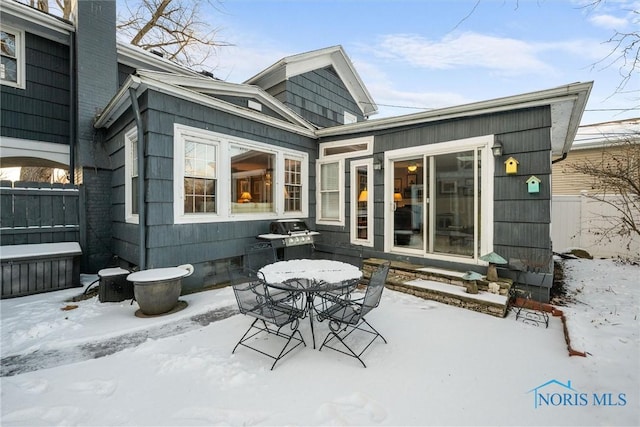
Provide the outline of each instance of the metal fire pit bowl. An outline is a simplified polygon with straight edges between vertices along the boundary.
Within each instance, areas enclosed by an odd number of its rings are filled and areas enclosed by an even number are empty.
[[[134,295],[142,313],[149,316],[162,314],[171,311],[178,303],[178,299],[181,293],[182,282],[182,278],[190,275],[193,271],[193,266],[188,265],[189,269],[185,266],[144,270],[130,274],[126,279],[134,283]]]

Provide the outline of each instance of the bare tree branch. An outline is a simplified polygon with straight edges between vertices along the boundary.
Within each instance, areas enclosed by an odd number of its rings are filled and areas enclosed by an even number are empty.
[[[131,38],[131,43],[146,50],[158,50],[167,58],[188,66],[201,65],[214,52],[215,48],[229,45],[217,39],[217,29],[210,29],[209,24],[200,19],[200,2],[196,0],[136,0],[135,7],[131,6],[133,0],[125,2],[128,14],[127,18],[119,18],[118,30]]]
[[[626,238],[628,248],[634,235],[640,238],[640,134],[632,133],[622,140],[609,143],[603,150],[601,156],[596,160],[585,160],[577,164],[568,166],[569,170],[586,175],[591,178],[592,191],[587,194],[588,198],[602,203],[612,208],[615,214],[601,216],[591,230],[596,235],[609,241],[614,237]]]

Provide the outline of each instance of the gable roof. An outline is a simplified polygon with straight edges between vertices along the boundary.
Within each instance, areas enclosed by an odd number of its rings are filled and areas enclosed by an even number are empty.
[[[130,89],[135,90],[137,96],[149,88],[182,99],[197,103],[272,126],[291,131],[307,136],[315,137],[315,127],[258,87],[249,85],[227,83],[204,76],[190,76],[147,70],[138,70],[136,75],[131,75],[119,90],[96,120],[94,127],[98,128],[111,126],[119,116],[131,106]],[[259,112],[250,108],[241,106],[216,98],[215,95],[231,95],[256,99],[280,115],[282,119],[273,117]]]
[[[574,83],[550,89],[494,99],[406,115],[378,119],[321,129],[315,132],[320,137],[330,137],[382,130],[455,118],[468,117],[504,111],[543,106],[549,105],[551,109],[551,120],[552,124],[551,139],[553,155],[562,155],[567,153],[571,148],[591,90],[593,82]]]
[[[245,81],[245,83],[255,85],[268,89],[292,77],[329,66],[332,66],[359,107],[363,115],[367,117],[378,112],[377,106],[341,45],[339,45],[290,56],[286,57]]]

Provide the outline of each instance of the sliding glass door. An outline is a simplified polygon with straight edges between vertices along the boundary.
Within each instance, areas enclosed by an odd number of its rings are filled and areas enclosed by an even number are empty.
[[[460,257],[477,258],[480,248],[481,225],[482,187],[482,148],[473,148],[465,151],[430,153],[392,161],[393,169],[393,247],[401,251],[419,251],[426,254],[436,254]]]

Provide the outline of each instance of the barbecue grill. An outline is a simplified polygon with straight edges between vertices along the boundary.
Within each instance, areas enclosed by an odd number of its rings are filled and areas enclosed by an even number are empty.
[[[310,230],[304,220],[296,219],[287,219],[270,222],[269,233],[258,235],[258,239],[270,241],[273,247],[277,249],[279,258],[284,260],[308,257],[310,254],[314,244],[315,238],[321,234]]]

